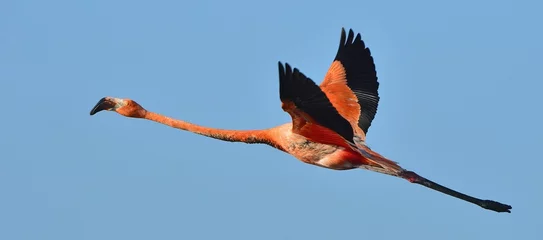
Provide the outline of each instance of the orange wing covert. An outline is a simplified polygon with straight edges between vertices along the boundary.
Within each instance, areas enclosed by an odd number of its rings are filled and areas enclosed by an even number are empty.
[[[356,129],[357,126],[366,134],[376,113],[379,100],[378,89],[379,85],[376,72],[373,58],[369,49],[361,39],[361,35],[357,34],[355,39],[354,31],[350,30],[347,37],[344,29],[342,29],[340,43],[336,56],[320,86],[323,91],[340,114],[351,123],[352,127]]]
[[[292,69],[288,62],[285,66],[279,61],[280,98],[283,110],[291,115],[293,124],[293,132],[297,133],[315,141],[323,143],[342,145],[348,146],[347,142],[354,145],[353,138],[353,130],[349,122],[340,115],[320,88],[309,78],[308,78],[296,68]]]

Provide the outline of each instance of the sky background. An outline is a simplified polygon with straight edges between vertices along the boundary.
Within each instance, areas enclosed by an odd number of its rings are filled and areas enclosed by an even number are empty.
[[[542,136],[543,42],[541,1],[394,1],[217,1],[127,1],[112,0],[82,1],[47,1],[9,0],[0,2],[0,99],[3,103],[0,145],[0,240],[32,239],[77,240],[142,239],[432,239],[543,239],[543,184],[541,153]],[[138,119],[128,119],[107,111],[91,117],[89,111],[102,96],[133,98],[147,109],[206,126],[234,129],[265,129],[291,120],[279,105],[277,61],[289,62],[319,84],[336,53],[342,26],[360,32],[375,58],[382,97],[376,117],[368,134],[368,144],[375,150],[426,177],[444,185],[481,198],[494,200],[513,205],[512,214],[495,213],[397,178],[362,170],[334,171],[305,164],[268,146],[223,142]]]

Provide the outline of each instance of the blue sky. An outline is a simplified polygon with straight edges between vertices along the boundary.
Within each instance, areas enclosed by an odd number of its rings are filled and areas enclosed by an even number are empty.
[[[543,4],[532,1],[379,1],[210,1],[49,1],[11,0],[0,2],[0,97],[3,101],[0,173],[0,239],[274,239],[542,239],[543,198],[541,148],[543,115],[541,111],[543,36],[541,30]],[[89,110],[103,96],[130,97],[147,109],[206,126],[235,129],[268,128],[291,120],[281,109],[278,92],[277,61],[289,62],[320,84],[337,50],[341,26],[360,32],[376,59],[382,102],[368,135],[368,144],[375,150],[434,181],[483,199],[492,199],[513,205],[513,214],[498,214],[393,177],[365,171],[334,171],[303,164],[292,157],[267,146],[222,142],[137,119],[128,119],[109,112],[90,117]]]

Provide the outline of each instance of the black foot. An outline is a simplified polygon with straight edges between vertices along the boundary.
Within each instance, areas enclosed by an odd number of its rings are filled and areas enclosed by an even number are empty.
[[[489,200],[485,200],[479,205],[482,207],[486,209],[491,210],[498,212],[506,212],[510,213],[512,208],[510,205],[503,204],[495,201]]]

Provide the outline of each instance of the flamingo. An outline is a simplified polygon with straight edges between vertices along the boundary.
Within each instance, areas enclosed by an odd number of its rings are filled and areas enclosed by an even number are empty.
[[[511,206],[491,200],[484,200],[467,195],[438,184],[423,177],[412,171],[404,169],[396,162],[390,160],[369,148],[366,142],[366,134],[375,116],[380,98],[378,92],[379,84],[372,55],[362,39],[360,33],[355,34],[351,28],[347,34],[342,27],[339,47],[336,55],[320,86],[297,69],[292,67],[287,63],[278,62],[279,74],[279,92],[282,109],[291,116],[292,122],[266,129],[256,130],[229,130],[206,127],[173,118],[147,110],[134,100],[112,97],[102,97],[90,112],[91,116],[103,110],[112,111],[129,118],[140,118],[160,123],[174,128],[225,141],[255,144],[265,144],[289,154],[305,163],[333,170],[365,169],[405,179],[409,181],[474,204],[486,209],[498,212],[510,212]]]

